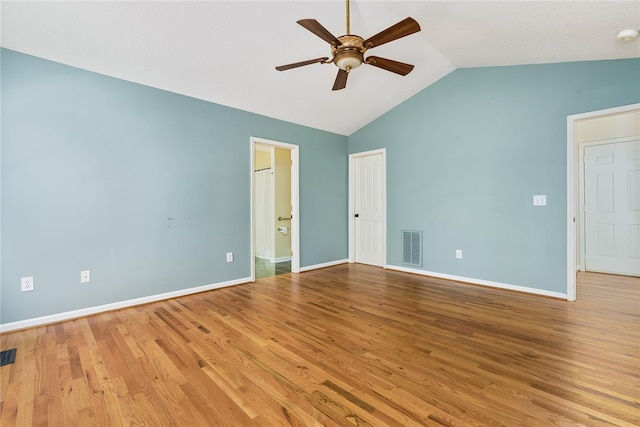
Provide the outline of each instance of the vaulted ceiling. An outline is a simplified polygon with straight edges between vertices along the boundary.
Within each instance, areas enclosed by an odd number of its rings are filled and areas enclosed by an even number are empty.
[[[457,68],[562,62],[640,57],[640,40],[624,43],[617,41],[616,34],[625,28],[640,29],[640,1],[601,1],[455,1],[386,1],[352,0],[350,9],[351,32],[366,38],[409,16],[419,21],[422,31],[371,50],[371,54],[416,65],[405,78],[366,64],[351,71],[346,90],[331,91],[337,70],[334,64],[315,64],[282,72],[276,71],[274,66],[331,55],[329,44],[296,23],[299,19],[314,18],[337,37],[346,33],[344,1],[264,1],[109,1],[105,2],[85,1],[2,1],[0,10],[2,47],[107,75],[272,117],[345,135],[350,134]]]

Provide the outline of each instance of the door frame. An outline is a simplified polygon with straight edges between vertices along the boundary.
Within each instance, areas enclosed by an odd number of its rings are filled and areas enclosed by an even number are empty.
[[[575,301],[577,297],[576,292],[576,274],[578,270],[577,224],[576,219],[577,213],[580,209],[578,202],[578,195],[580,191],[579,184],[579,167],[580,161],[576,130],[578,121],[621,113],[632,112],[630,111],[640,110],[640,103],[636,103],[607,109],[599,110],[567,116],[567,228],[567,289],[566,293],[568,301]]]
[[[299,147],[298,145],[251,136],[250,140],[250,225],[251,247],[250,253],[251,257],[250,263],[251,267],[251,282],[255,282],[255,251],[256,247],[255,236],[255,213],[254,209],[255,187],[255,148],[256,144],[264,145],[289,150],[291,154],[291,192],[292,218],[290,223],[291,245],[291,273],[300,273],[300,242],[299,238],[300,234],[299,229],[300,220],[299,197]]]
[[[381,233],[381,237],[383,250],[382,261],[382,265],[385,269],[387,265],[386,259],[387,251],[387,209],[386,196],[387,192],[386,171],[386,148],[382,148],[363,152],[353,153],[349,155],[349,166],[348,178],[349,182],[348,191],[349,195],[348,204],[348,246],[349,250],[348,257],[349,263],[355,263],[355,228],[354,224],[355,206],[355,165],[356,159],[376,155],[382,155],[382,166],[383,182],[382,195],[383,217],[383,225]]]

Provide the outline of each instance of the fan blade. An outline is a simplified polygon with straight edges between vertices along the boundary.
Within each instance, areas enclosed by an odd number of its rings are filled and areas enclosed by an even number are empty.
[[[375,56],[369,56],[365,61],[365,63],[372,65],[385,70],[393,72],[400,75],[404,76],[411,72],[414,67],[413,65]]]
[[[340,90],[345,88],[346,86],[348,75],[349,74],[346,70],[339,69],[338,73],[335,80],[332,90]]]
[[[316,63],[323,63],[323,62],[328,60],[330,58],[326,57],[321,57],[323,58],[318,58],[299,62],[285,65],[278,66],[277,65],[276,70],[281,71],[289,70],[290,69],[299,67]]]
[[[395,40],[409,35],[419,31],[421,29],[417,21],[410,17],[405,19],[371,37],[363,42],[363,46],[369,49]]]
[[[341,44],[339,40],[324,27],[315,19],[304,19],[296,21],[297,23],[324,40],[329,43],[335,46],[339,46]]]

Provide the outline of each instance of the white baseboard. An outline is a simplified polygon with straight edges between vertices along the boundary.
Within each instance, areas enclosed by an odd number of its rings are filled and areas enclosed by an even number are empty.
[[[274,263],[278,263],[282,262],[291,261],[291,257],[289,256],[274,258],[257,256],[255,257],[273,264]]]
[[[175,291],[138,298],[97,306],[50,315],[9,323],[0,324],[0,333],[40,326],[91,315],[123,308],[164,300],[211,290],[251,282],[250,277],[239,279]]]
[[[348,263],[350,261],[347,259],[341,259],[343,260],[338,260],[320,264],[313,265],[302,267],[300,267],[300,272],[308,271],[316,269],[324,268],[337,265]]]
[[[568,299],[567,293],[562,293],[515,285],[478,279],[439,273],[391,265],[386,265],[385,268],[392,270],[433,277],[456,281],[477,285],[510,290],[527,293],[545,296],[562,299]]]
[[[50,315],[4,324],[0,324],[0,333],[7,332],[55,323],[63,321],[119,309],[178,297],[245,283],[249,283],[252,280],[248,277],[239,279],[159,294],[128,300],[97,306]],[[545,296],[562,299],[567,299],[567,294],[485,280],[452,275],[391,265],[385,265],[386,269],[462,282],[479,285],[516,291]],[[300,272],[313,270],[348,263],[349,259],[343,259],[330,262],[301,267]]]

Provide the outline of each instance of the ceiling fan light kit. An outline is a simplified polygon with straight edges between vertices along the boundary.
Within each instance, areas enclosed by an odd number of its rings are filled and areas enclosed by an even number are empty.
[[[340,42],[340,46],[332,46],[333,61],[338,68],[347,72],[358,67],[364,61],[362,51],[363,53],[363,47],[362,42],[365,40],[360,37],[353,35],[345,35],[338,38]]]
[[[275,67],[279,72],[316,63],[326,64],[333,63],[339,68],[332,90],[345,89],[348,75],[354,69],[365,63],[403,76],[408,74],[414,67],[413,65],[375,56],[364,57],[364,53],[368,50],[381,45],[401,38],[420,31],[420,26],[413,18],[409,17],[367,39],[350,34],[350,1],[346,0],[346,24],[347,34],[336,37],[318,22],[314,19],[303,19],[296,22],[331,45],[332,58],[324,57]]]

